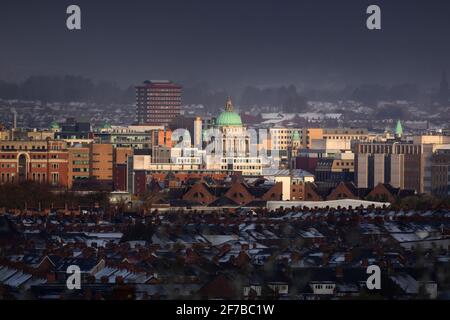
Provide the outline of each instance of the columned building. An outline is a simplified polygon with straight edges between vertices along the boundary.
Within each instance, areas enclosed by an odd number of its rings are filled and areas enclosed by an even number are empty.
[[[212,154],[207,154],[207,158],[206,165],[207,169],[218,169],[235,171],[239,171],[245,176],[262,175],[262,162],[261,158],[257,156],[257,149],[252,155],[251,144],[252,142],[246,127],[243,124],[240,115],[234,111],[232,102],[229,97],[226,103],[225,110],[221,113],[217,119],[213,131],[217,134],[213,134],[215,139],[214,144],[215,146]],[[208,140],[207,135],[204,140]],[[256,140],[254,143],[256,149]]]

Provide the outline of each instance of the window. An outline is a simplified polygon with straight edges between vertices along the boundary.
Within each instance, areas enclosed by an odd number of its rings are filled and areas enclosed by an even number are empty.
[[[59,174],[57,173],[52,173],[51,176],[51,184],[53,185],[57,185],[59,182]]]

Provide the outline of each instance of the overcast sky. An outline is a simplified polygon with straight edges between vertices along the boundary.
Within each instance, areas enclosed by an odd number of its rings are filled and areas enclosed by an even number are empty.
[[[292,83],[300,87],[334,87],[348,84],[412,82],[429,85],[437,85],[442,69],[450,66],[450,0],[397,0],[393,1],[339,0],[151,0],[41,0],[37,1],[0,0],[0,79],[19,80],[30,75],[43,74],[73,74],[115,81],[124,87],[148,79],[170,79],[187,84],[206,80],[215,88],[227,88],[246,85],[266,86]],[[82,30],[74,32],[66,29],[66,6],[77,3],[82,9]],[[366,29],[366,9],[369,4],[378,4],[382,10],[382,31],[370,31]]]

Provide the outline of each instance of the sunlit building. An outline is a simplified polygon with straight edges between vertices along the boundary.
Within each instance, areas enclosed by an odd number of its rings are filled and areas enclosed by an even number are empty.
[[[210,131],[213,137],[209,136],[204,137],[206,141],[213,141],[214,147],[209,154],[207,149],[206,160],[206,169],[218,169],[242,172],[242,175],[247,176],[261,175],[263,165],[261,157],[258,156],[257,146],[257,142],[252,140],[247,128],[243,124],[240,115],[234,111],[232,100],[228,98],[226,104],[225,109],[218,117],[215,124],[215,128]]]
[[[28,181],[49,184],[53,186],[66,187],[68,184],[68,158],[67,145],[64,141],[50,140],[38,141],[21,140],[17,141],[0,141],[0,183],[16,183]]]

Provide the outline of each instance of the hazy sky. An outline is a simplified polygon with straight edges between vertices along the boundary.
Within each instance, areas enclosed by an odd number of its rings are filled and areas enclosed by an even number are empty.
[[[446,0],[326,0],[113,0],[41,0],[37,1],[0,0],[0,79],[19,80],[33,74],[77,74],[99,79],[113,80],[126,87],[146,79],[170,79],[187,84],[199,81],[208,81],[213,87],[227,88],[245,85],[264,85],[293,84],[310,87],[342,86],[346,84],[414,82],[424,84],[437,84],[442,68],[450,67],[450,1]],[[77,3],[82,9],[82,31],[66,30],[66,6]],[[382,10],[382,31],[370,31],[366,29],[366,9],[369,4],[378,4]]]

